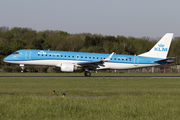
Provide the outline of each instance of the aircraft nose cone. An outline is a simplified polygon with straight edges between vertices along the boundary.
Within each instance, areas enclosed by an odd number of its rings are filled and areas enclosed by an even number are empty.
[[[9,60],[9,57],[6,57],[2,60],[5,62]]]

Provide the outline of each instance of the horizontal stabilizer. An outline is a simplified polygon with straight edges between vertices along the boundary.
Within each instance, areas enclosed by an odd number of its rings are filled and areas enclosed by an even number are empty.
[[[173,63],[175,61],[169,58],[166,58],[168,59],[164,59],[155,61],[152,62],[159,63],[164,62],[169,63]]]

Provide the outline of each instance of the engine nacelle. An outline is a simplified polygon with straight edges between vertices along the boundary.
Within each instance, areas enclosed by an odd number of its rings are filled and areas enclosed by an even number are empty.
[[[70,72],[79,71],[83,69],[81,68],[76,66],[71,63],[62,63],[61,66],[60,71],[65,72]]]
[[[59,69],[63,72],[74,72],[74,65],[71,63],[63,63],[62,65],[61,63],[61,68]]]

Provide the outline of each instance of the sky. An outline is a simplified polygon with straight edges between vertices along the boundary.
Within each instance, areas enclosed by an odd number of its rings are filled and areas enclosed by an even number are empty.
[[[10,28],[15,27],[26,27],[31,28],[38,31],[47,30],[60,30],[65,31],[72,34],[81,33],[101,34],[104,35],[119,36],[124,35],[122,36],[144,37],[144,36],[153,38],[162,37],[166,33],[174,33],[174,37],[180,37],[180,0],[0,0],[0,26],[6,26]]]

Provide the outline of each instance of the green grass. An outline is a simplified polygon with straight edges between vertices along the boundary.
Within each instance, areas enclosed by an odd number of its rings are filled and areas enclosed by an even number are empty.
[[[132,119],[153,120],[175,120],[179,119],[180,104],[179,100],[180,96],[153,96],[149,95],[141,96],[132,96],[120,95],[119,97],[111,98],[72,98],[50,97],[36,97],[28,96],[24,97],[20,96],[5,96],[1,97],[1,101],[0,104],[1,108],[0,113],[0,120],[7,119],[26,119],[24,120],[33,119],[59,119],[76,120],[83,119],[81,120],[88,119],[105,119],[109,120],[110,119],[117,120],[121,119],[126,120]]]
[[[176,73],[110,73],[100,72],[96,73],[92,72],[91,75],[92,76],[180,76],[180,74]],[[83,71],[82,73],[14,73],[0,72],[0,76],[84,76],[84,75]]]
[[[180,79],[148,78],[139,78],[129,79],[123,78],[119,79],[103,78],[82,78],[80,79],[76,78],[74,79],[54,78],[0,78],[0,120],[11,119],[27,119],[25,120],[32,119],[65,119],[69,120],[84,119],[108,119],[139,120],[175,120],[180,119]],[[67,93],[65,98],[62,97],[62,93]],[[52,93],[54,89],[56,92],[54,96]]]

